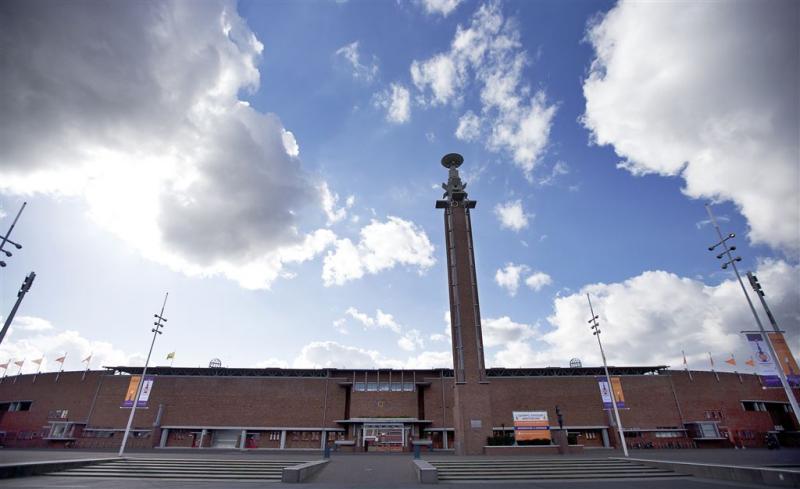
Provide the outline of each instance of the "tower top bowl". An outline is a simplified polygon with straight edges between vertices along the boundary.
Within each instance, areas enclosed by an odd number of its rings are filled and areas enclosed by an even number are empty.
[[[464,162],[463,156],[457,153],[451,153],[446,155],[442,158],[441,163],[445,168],[457,168]]]

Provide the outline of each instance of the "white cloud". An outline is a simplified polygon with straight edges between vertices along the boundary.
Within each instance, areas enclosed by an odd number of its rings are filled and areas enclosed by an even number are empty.
[[[349,331],[346,326],[346,322],[347,322],[346,318],[340,318],[333,321],[333,326],[335,330],[341,334],[349,334]]]
[[[422,338],[421,333],[418,329],[413,329],[405,332],[402,337],[397,341],[398,345],[402,349],[406,351],[413,351],[419,348],[424,348],[424,341]]]
[[[539,291],[545,286],[552,284],[552,278],[548,274],[538,271],[534,271],[530,276],[525,279],[525,284],[531,289],[535,291]]]
[[[293,362],[293,368],[370,368],[383,365],[383,360],[379,352],[340,344],[333,341],[315,341],[305,345],[298,356]]]
[[[734,369],[723,362],[733,352],[739,363],[737,370],[752,371],[742,363],[752,355],[740,331],[756,329],[754,321],[738,283],[733,277],[715,286],[663,271],[648,271],[619,283],[587,285],[574,294],[557,297],[554,303],[554,312],[548,319],[551,330],[538,335],[535,343],[511,343],[495,355],[494,364],[510,366],[551,365],[566,366],[570,358],[579,357],[585,366],[599,365],[601,361],[597,343],[587,324],[589,314],[586,293],[591,293],[595,313],[599,315],[603,344],[610,365],[669,365],[675,368],[682,368],[681,350],[685,350],[691,368],[709,369],[707,351],[715,356],[717,369]],[[790,265],[783,261],[768,260],[760,263],[756,272],[765,289],[770,306],[781,328],[785,330],[792,349],[797,352],[800,347],[800,291],[796,284],[800,282],[800,265]],[[762,310],[762,321],[769,328]]]
[[[540,179],[538,183],[541,185],[550,185],[554,184],[558,177],[569,174],[569,166],[565,162],[561,161],[557,161],[553,166],[551,170],[550,174]]]
[[[116,347],[110,342],[85,338],[78,332],[73,330],[57,331],[46,319],[28,316],[13,320],[13,325],[0,347],[0,363],[9,360],[19,361],[25,360],[21,373],[35,373],[39,367],[31,361],[44,357],[41,367],[42,372],[59,370],[60,366],[55,359],[67,354],[64,364],[64,370],[81,370],[87,368],[82,360],[92,354],[91,367],[126,365],[144,365],[144,354],[126,352]],[[17,374],[18,367],[10,363],[7,375]]]
[[[330,191],[327,182],[323,182],[318,186],[321,196],[322,206],[327,218],[327,225],[329,226],[342,220],[347,217],[347,210],[351,208],[355,202],[355,198],[352,194],[346,198],[345,205],[342,207],[337,208],[339,200],[339,195]]]
[[[439,54],[424,62],[413,61],[410,70],[413,82],[418,89],[423,90],[427,87],[431,89],[433,97],[429,101],[425,102],[434,105],[442,105],[458,98],[457,94],[464,81],[454,61],[449,55]]]
[[[254,368],[289,368],[289,363],[283,360],[272,358],[270,358],[265,360],[257,362],[253,367]]]
[[[455,135],[457,139],[470,142],[476,140],[480,135],[480,126],[481,122],[479,117],[471,111],[468,111],[459,118],[458,126],[455,132]]]
[[[341,239],[336,241],[334,250],[328,252],[324,260],[322,276],[325,286],[342,285],[348,281],[360,278],[366,273],[372,274],[401,265],[414,266],[421,272],[432,266],[435,262],[433,255],[434,248],[424,231],[412,222],[397,217],[389,216],[385,222],[374,221],[360,230],[360,241],[355,245],[348,239]]]
[[[201,4],[128,2],[117,5],[15,3],[0,18],[0,42],[3,46],[0,124],[0,192],[84,197],[90,216],[99,224],[140,251],[144,257],[192,276],[223,275],[250,288],[268,288],[274,278],[293,275],[283,270],[295,248],[321,235],[305,236],[299,229],[309,207],[315,215],[322,210],[316,183],[300,166],[298,142],[274,114],[260,113],[238,98],[239,92],[255,92],[261,80],[257,66],[263,47],[231,3],[207,1]]]
[[[516,265],[512,263],[507,263],[505,267],[496,271],[495,278],[496,283],[507,290],[510,296],[515,296],[519,286],[522,274],[527,272],[530,269],[525,265]]]
[[[491,2],[480,7],[473,15],[469,27],[458,26],[449,50],[423,61],[413,60],[410,69],[412,79],[420,94],[418,98],[423,106],[451,104],[458,107],[471,86],[476,86],[480,93],[481,117],[466,114],[460,119],[456,134],[459,139],[471,141],[478,137],[480,119],[491,131],[485,143],[489,151],[510,153],[515,164],[529,177],[547,145],[556,106],[549,104],[543,90],[534,92],[524,83],[523,70],[529,63],[528,55],[522,48],[518,26],[515,20],[504,18],[498,2]]]
[[[462,1],[463,0],[419,0],[427,14],[439,14],[446,17],[455,10]]]
[[[780,0],[771,2],[621,2],[589,28],[587,36],[597,54],[583,88],[586,99],[584,122],[598,144],[611,145],[624,160],[620,165],[635,175],[651,173],[667,176],[681,176],[685,182],[684,193],[690,197],[733,201],[748,220],[751,240],[795,253],[800,251],[800,169],[798,154],[800,75],[796,48],[800,42],[797,26],[800,3]]]
[[[355,41],[336,50],[335,55],[344,58],[349,64],[352,69],[352,74],[353,78],[364,81],[368,83],[373,81],[377,75],[379,70],[377,57],[373,56],[370,65],[360,63],[360,56],[358,51],[359,45],[359,41]]]
[[[418,355],[402,360],[386,357],[377,351],[338,343],[333,341],[315,341],[305,345],[298,356],[293,362],[293,368],[373,368],[377,367],[386,368],[400,368],[415,369],[452,367],[452,357],[450,351],[423,351]]]
[[[407,88],[400,84],[392,83],[389,89],[375,94],[373,98],[373,104],[377,107],[387,109],[386,120],[393,123],[400,124],[407,123],[410,119],[410,94]]]
[[[528,227],[528,214],[525,213],[522,206],[521,200],[517,200],[495,205],[494,212],[500,221],[501,227],[504,228],[510,229],[516,232]]]
[[[524,341],[534,336],[536,332],[534,327],[527,324],[513,322],[509,316],[503,316],[499,318],[483,318],[481,322],[484,339],[484,346],[488,348],[499,346],[503,346]]]
[[[51,322],[42,318],[31,316],[16,316],[12,322],[9,329],[14,328],[18,328],[25,331],[45,331],[53,329],[53,326]],[[0,318],[0,323],[6,319],[4,318]]]

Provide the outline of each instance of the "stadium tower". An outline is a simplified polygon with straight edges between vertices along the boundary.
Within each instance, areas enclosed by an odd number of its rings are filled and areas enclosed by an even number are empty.
[[[449,170],[448,181],[442,185],[445,191],[443,200],[437,200],[436,207],[444,210],[445,240],[446,244],[454,373],[454,397],[453,414],[455,433],[455,450],[457,455],[482,454],[488,436],[492,435],[490,394],[484,361],[484,355],[471,225],[470,210],[475,208],[476,201],[467,199],[466,183],[462,182],[457,168],[464,162],[461,155],[453,153],[444,156],[440,162]]]

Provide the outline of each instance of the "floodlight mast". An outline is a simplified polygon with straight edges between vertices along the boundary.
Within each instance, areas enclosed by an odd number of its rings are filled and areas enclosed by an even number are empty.
[[[716,257],[720,260],[724,255],[728,260],[721,265],[721,269],[726,269],[729,265],[732,267],[738,281],[761,334],[768,348],[772,361],[788,400],[794,413],[797,425],[800,425],[800,408],[792,390],[785,375],[782,363],[780,362],[771,340],[764,327],[750,298],[737,267],[736,263],[742,260],[741,256],[734,257],[731,252],[735,250],[735,246],[728,246],[727,241],[735,237],[734,233],[727,234],[729,236],[723,238],[723,234],[711,209],[708,203],[705,207],[710,220],[715,229],[720,241],[708,247],[709,252],[721,245],[724,251]]]
[[[145,381],[145,377],[155,341],[157,336],[163,333],[159,330],[164,326],[160,323],[168,321],[163,317],[168,295],[167,291],[160,313],[153,316],[158,319],[154,324],[155,327],[152,329],[153,337],[144,368],[139,382],[137,388],[135,396],[132,403],[131,410],[119,452],[118,456],[122,457],[124,453],[134,417],[139,398]]]
[[[617,405],[616,398],[610,376],[604,351],[600,338],[600,333],[598,320],[599,316],[594,314],[590,297],[587,292],[587,299],[589,303],[590,310],[592,318],[587,322],[591,324],[590,329],[594,330],[593,335],[596,336],[600,350],[607,383],[611,398],[611,402],[615,416],[620,441],[625,457],[629,456]]]
[[[12,256],[12,252],[4,249],[5,244],[7,243],[13,246],[18,250],[22,248],[22,245],[13,241],[9,238],[22,212],[28,203],[24,201],[12,223],[4,236],[0,237],[0,252],[9,258]],[[0,259],[0,268],[5,267],[7,263]]]

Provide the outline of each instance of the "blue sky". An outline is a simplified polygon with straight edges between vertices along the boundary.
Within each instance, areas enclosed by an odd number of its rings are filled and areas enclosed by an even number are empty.
[[[592,366],[600,360],[588,328],[585,292],[592,292],[613,364],[681,364],[684,349],[692,367],[707,368],[710,351],[719,364],[735,353],[742,371],[748,347],[737,332],[755,326],[737,284],[705,248],[716,240],[703,206],[711,201],[725,231],[735,232],[742,269],[758,272],[778,320],[796,350],[800,325],[800,224],[797,92],[797,6],[787,2],[718,4],[579,2],[419,2],[289,2],[88,4],[12,3],[0,15],[1,38],[10,48],[0,62],[7,108],[0,117],[0,225],[4,232],[22,201],[29,203],[12,237],[25,245],[0,272],[0,314],[6,314],[26,273],[35,269],[38,277],[0,351],[1,361],[44,358],[44,369],[57,369],[54,358],[68,351],[67,368],[81,368],[80,360],[93,353],[93,366],[144,362],[152,316],[169,290],[168,326],[156,345],[153,363],[164,364],[166,352],[177,351],[175,365],[199,366],[218,356],[226,366],[428,367],[450,365],[441,213],[432,207],[447,176],[438,159],[455,150],[466,157],[461,172],[478,207],[473,215],[478,276],[489,366],[565,366],[573,356]]]

